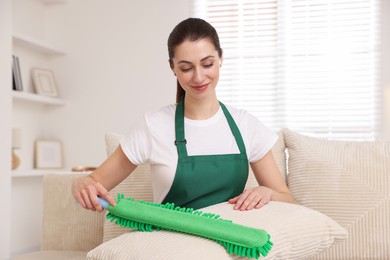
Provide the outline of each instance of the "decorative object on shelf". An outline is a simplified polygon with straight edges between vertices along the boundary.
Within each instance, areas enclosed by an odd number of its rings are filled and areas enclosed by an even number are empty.
[[[58,93],[55,80],[54,74],[51,70],[47,69],[33,68],[31,70],[33,83],[36,93],[40,95],[54,97],[58,97]]]
[[[13,80],[13,90],[19,91],[23,91],[23,87],[21,73],[19,58],[17,56],[13,55],[12,56],[13,60],[12,64]]]
[[[21,142],[22,136],[21,129],[17,128],[13,128],[12,131],[12,170],[14,170],[18,168],[20,164],[20,158],[16,155],[15,150],[16,149],[20,149],[22,141]]]
[[[91,166],[78,166],[74,167],[70,170],[72,170],[72,172],[86,172],[93,171],[97,169],[97,167]]]
[[[63,166],[63,162],[62,143],[61,141],[53,140],[55,141],[47,140],[36,140],[35,143],[35,155],[34,153],[35,161],[35,168],[40,169],[47,169],[62,168]]]

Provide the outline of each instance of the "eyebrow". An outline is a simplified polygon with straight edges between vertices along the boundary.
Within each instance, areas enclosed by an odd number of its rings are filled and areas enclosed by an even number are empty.
[[[212,55],[208,55],[210,56],[206,56],[205,58],[201,59],[201,62],[210,58],[214,58],[216,56]],[[182,60],[178,62],[178,64],[183,63],[189,64],[193,63],[185,60]]]

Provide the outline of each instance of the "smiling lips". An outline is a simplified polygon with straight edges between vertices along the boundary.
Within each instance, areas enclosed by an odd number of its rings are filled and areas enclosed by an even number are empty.
[[[208,86],[208,84],[203,84],[205,85],[197,86],[193,86],[194,89],[198,91],[202,91],[206,89]]]

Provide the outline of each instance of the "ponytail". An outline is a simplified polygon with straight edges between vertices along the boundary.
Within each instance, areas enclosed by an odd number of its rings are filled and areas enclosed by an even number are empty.
[[[185,95],[185,91],[180,84],[178,80],[177,82],[177,86],[176,97],[176,103],[180,103],[179,102]]]

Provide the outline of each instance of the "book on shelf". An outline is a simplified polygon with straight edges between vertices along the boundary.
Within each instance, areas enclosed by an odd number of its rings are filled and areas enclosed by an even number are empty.
[[[21,73],[19,58],[16,55],[12,55],[13,59],[12,65],[13,79],[13,90],[19,91],[23,91],[23,87]]]

